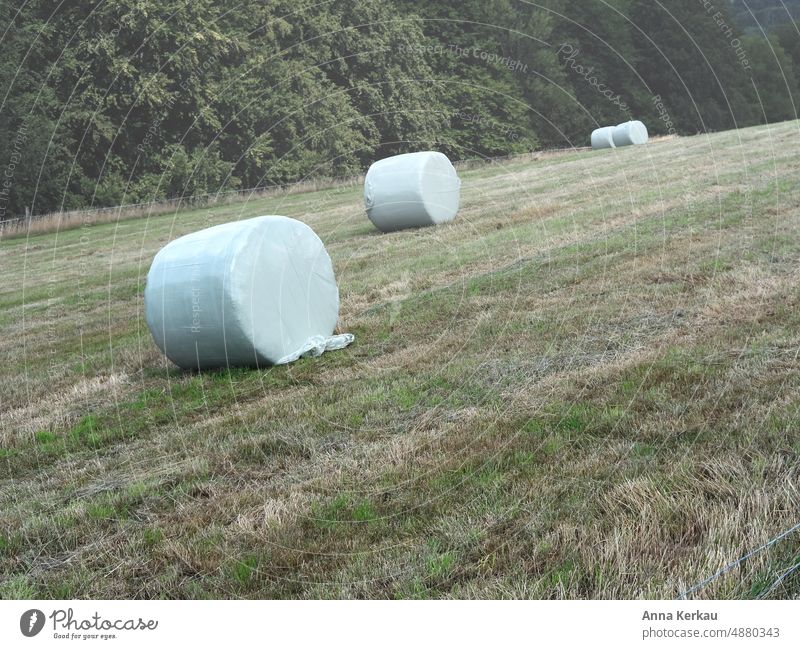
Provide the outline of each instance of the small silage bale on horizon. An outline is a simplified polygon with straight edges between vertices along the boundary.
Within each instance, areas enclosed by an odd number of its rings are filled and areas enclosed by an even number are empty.
[[[610,148],[615,148],[613,136],[613,132],[616,127],[601,127],[593,131],[591,135],[591,146],[594,150]]]
[[[616,147],[620,147],[634,145],[643,145],[647,143],[649,139],[648,130],[642,121],[634,120],[616,126],[613,130],[613,140]]]
[[[616,126],[602,127],[594,130],[591,135],[591,145],[593,150],[612,148],[617,148],[634,145],[643,145],[647,143],[649,139],[648,130],[642,121],[634,120]]]

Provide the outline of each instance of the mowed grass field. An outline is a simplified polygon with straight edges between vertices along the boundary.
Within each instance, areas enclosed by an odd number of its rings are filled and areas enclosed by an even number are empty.
[[[800,521],[800,122],[651,143],[647,147],[560,155],[488,165],[463,172],[462,210],[452,225],[381,235],[364,216],[360,187],[345,187],[0,241],[0,409],[0,596],[29,598],[671,598]],[[340,329],[357,335],[349,349],[276,369],[187,373],[172,367],[155,347],[143,318],[143,290],[150,261],[170,239],[214,224],[273,212],[302,219],[326,241],[342,292]],[[800,535],[794,533],[692,595],[719,598],[798,597],[800,576],[788,571],[800,561]]]

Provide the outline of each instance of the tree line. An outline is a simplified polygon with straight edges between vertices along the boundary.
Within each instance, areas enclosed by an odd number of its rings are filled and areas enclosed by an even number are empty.
[[[431,146],[457,159],[511,154],[546,147],[584,146],[593,128],[635,118],[646,122],[652,133],[691,134],[794,118],[800,70],[800,35],[793,25],[745,35],[723,0],[590,0],[578,3],[565,0],[440,0],[358,0],[306,3],[284,0],[108,0],[18,1],[0,6],[0,220],[23,214],[148,201],[293,182],[316,176],[340,176],[361,172],[376,158]]]

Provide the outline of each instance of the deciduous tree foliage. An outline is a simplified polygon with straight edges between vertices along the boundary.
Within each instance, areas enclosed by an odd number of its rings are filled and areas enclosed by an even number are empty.
[[[434,146],[455,158],[504,155],[541,147],[585,145],[591,128],[632,118],[645,119],[655,133],[667,130],[653,98],[659,95],[677,131],[687,133],[793,118],[800,65],[800,37],[794,27],[780,27],[775,36],[757,29],[744,37],[721,1],[713,12],[694,0],[596,0],[484,1],[358,0],[301,4],[287,0],[112,0],[10,1],[0,7],[0,220],[25,213],[155,200],[297,181],[310,176],[338,176],[363,171],[375,158]]]

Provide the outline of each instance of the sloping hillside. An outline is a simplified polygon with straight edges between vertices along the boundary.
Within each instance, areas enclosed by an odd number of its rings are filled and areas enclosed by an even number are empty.
[[[0,595],[22,597],[671,597],[798,522],[800,477],[800,282],[800,195],[797,121],[736,132],[653,142],[646,147],[525,159],[463,171],[463,209],[454,224],[381,236],[363,214],[359,188],[341,188],[0,242],[4,282],[0,290]],[[358,336],[350,349],[276,369],[185,374],[168,365],[154,345],[142,318],[142,291],[154,252],[172,238],[213,223],[275,212],[305,220],[323,237],[334,261],[342,297],[341,328]],[[769,588],[799,558],[800,536],[794,534],[696,593],[715,597],[798,596],[800,580],[792,576]]]

